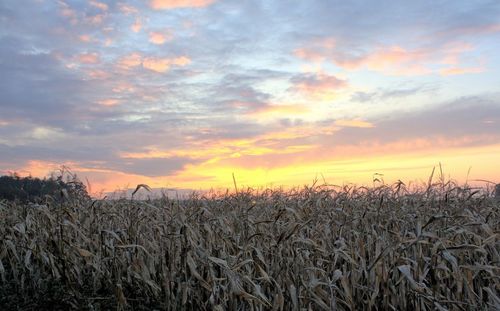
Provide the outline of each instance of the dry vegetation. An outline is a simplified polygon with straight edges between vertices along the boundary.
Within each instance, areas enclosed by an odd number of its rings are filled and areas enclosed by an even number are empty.
[[[440,182],[425,188],[408,191],[403,184],[367,188],[318,186],[291,191],[241,191],[237,194],[194,196],[186,200],[161,199],[145,201],[127,199],[90,202],[69,197],[43,205],[18,205],[7,202],[0,203],[0,310],[80,309],[95,310],[332,310],[500,310],[500,204],[485,190],[480,191],[450,183]]]

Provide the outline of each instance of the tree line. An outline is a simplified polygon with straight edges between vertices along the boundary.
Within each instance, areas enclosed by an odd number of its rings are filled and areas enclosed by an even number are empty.
[[[85,186],[76,176],[71,174],[67,175],[63,174],[42,179],[30,176],[26,177],[21,177],[15,173],[10,175],[0,176],[0,199],[24,202],[40,202],[47,198],[47,196],[54,197],[61,196],[62,191],[66,192],[68,195],[82,197],[90,197]]]

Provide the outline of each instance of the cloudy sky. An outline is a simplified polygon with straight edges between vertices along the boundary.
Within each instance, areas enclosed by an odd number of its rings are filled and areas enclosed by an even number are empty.
[[[0,7],[0,175],[14,171],[42,177],[63,164],[91,182],[93,191],[132,187],[141,182],[156,187],[201,189],[233,186],[232,172],[240,185],[255,186],[310,184],[315,177],[333,184],[350,182],[370,184],[375,173],[382,173],[387,181],[423,181],[440,161],[450,177],[464,181],[470,168],[470,177],[500,182],[500,1],[440,1],[206,0],[1,0]]]

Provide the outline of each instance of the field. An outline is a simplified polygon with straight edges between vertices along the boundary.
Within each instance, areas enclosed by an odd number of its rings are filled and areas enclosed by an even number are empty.
[[[237,193],[194,195],[184,200],[161,198],[153,200],[135,200],[127,199],[90,201],[62,194],[60,198],[48,198],[47,203],[22,205],[9,202],[0,202],[0,309],[5,310],[133,310],[500,310],[500,204],[488,190],[459,186],[452,182],[440,182],[408,190],[403,183],[365,188],[355,187],[314,186],[293,190],[241,190]]]

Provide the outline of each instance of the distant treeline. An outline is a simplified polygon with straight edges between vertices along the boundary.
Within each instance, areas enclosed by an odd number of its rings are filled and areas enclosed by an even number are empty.
[[[61,197],[65,193],[69,195],[81,197],[89,197],[88,193],[84,184],[73,175],[65,176],[53,176],[43,179],[31,177],[21,177],[16,174],[13,174],[9,176],[0,176],[0,200],[2,199],[14,201],[15,200],[23,202],[37,202],[45,200],[49,196],[53,198]]]

